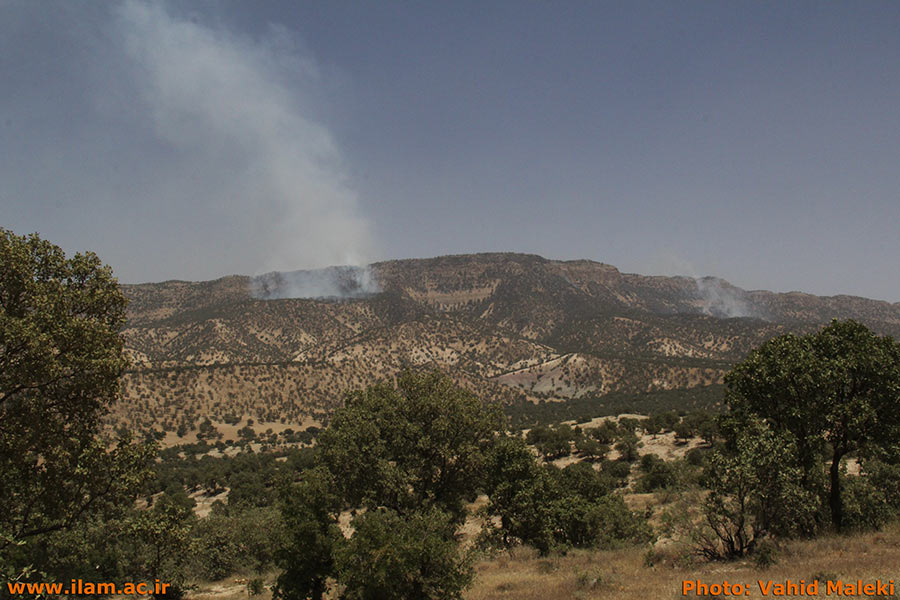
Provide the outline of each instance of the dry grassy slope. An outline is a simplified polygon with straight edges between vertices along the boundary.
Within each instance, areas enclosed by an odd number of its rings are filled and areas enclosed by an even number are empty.
[[[621,273],[612,266],[588,261],[553,261],[522,254],[482,254],[384,262],[372,266],[383,292],[368,298],[340,302],[308,299],[255,300],[249,296],[247,277],[233,276],[209,282],[172,282],[122,286],[130,301],[125,339],[136,368],[124,380],[125,397],[112,419],[168,427],[187,418],[232,413],[293,420],[323,414],[338,404],[346,391],[394,374],[405,365],[432,364],[449,371],[477,391],[507,399],[516,397],[562,399],[612,391],[646,391],[717,383],[730,365],[763,340],[788,330],[809,331],[834,318],[857,318],[880,332],[900,335],[900,305],[850,297],[824,298],[796,293],[746,292],[719,280],[696,281],[685,277],[649,277]],[[721,318],[729,305],[762,318]]]

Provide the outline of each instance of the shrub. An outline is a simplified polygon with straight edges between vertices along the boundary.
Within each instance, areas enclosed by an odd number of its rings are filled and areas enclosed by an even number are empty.
[[[263,578],[257,577],[250,579],[247,583],[247,590],[248,596],[254,596],[261,595],[264,590],[264,583]]]
[[[713,452],[706,480],[712,490],[704,503],[705,526],[697,532],[698,552],[710,559],[737,558],[753,551],[758,543],[768,535],[788,536],[808,530],[819,506],[818,499],[800,486],[801,470],[797,462],[796,446],[789,435],[774,433],[763,420],[746,418],[737,429],[733,447]]]
[[[353,520],[354,535],[340,544],[335,556],[338,581],[346,587],[341,597],[350,600],[404,600],[412,598],[423,600],[452,600],[461,598],[462,592],[472,581],[474,574],[469,557],[463,555],[453,536],[454,517],[437,509],[420,512],[405,517],[389,509],[364,512]]]
[[[879,529],[893,517],[895,512],[888,495],[885,493],[885,489],[874,485],[870,477],[849,476],[844,478],[842,484],[844,496],[844,527],[848,529],[859,530]]]

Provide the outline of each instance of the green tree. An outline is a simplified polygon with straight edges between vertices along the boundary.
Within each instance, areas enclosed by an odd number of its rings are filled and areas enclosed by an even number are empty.
[[[611,445],[617,436],[617,431],[618,427],[614,421],[608,420],[605,421],[599,426],[591,430],[591,435],[600,443],[604,445]]]
[[[131,535],[137,543],[136,570],[146,577],[173,583],[176,587],[181,588],[186,578],[185,565],[187,561],[191,530],[196,518],[193,513],[194,501],[186,496],[182,490],[175,494],[162,494],[150,510],[141,512],[134,517],[131,527]]]
[[[641,426],[647,434],[651,435],[655,438],[662,430],[662,422],[656,415],[652,415],[641,423]]]
[[[637,491],[642,492],[650,492],[660,489],[670,488],[676,486],[678,482],[678,476],[675,468],[672,463],[667,462],[655,455],[651,454],[647,454],[641,457],[640,464],[640,468],[643,474],[637,484]]]
[[[284,570],[276,582],[274,597],[286,600],[321,600],[328,589],[328,580],[335,575],[334,552],[343,538],[338,523],[342,502],[335,494],[331,476],[325,469],[315,469],[306,471],[300,484],[283,490],[283,513],[287,540],[275,560]]]
[[[607,547],[615,544],[647,540],[650,532],[625,506],[620,497],[610,494],[615,482],[608,474],[596,472],[588,462],[571,465],[561,470],[549,465],[539,466],[534,455],[520,438],[500,437],[490,455],[486,491],[490,499],[487,509],[488,515],[499,518],[499,526],[486,531],[487,540],[507,547],[518,542],[534,546],[542,555],[568,547]]]
[[[684,420],[674,426],[675,440],[676,444],[682,445],[687,443],[694,437],[696,432],[692,424]]]
[[[327,430],[318,439],[320,463],[333,475],[339,496],[353,507],[388,507],[402,514],[420,510],[423,506],[435,505],[458,518],[462,518],[464,500],[473,498],[483,478],[485,456],[502,424],[502,415],[497,406],[486,404],[439,372],[420,374],[408,370],[398,376],[396,388],[386,384],[379,384],[349,395],[343,408],[336,411]]]
[[[455,517],[434,507],[411,515],[401,515],[389,509],[368,511],[357,516],[352,522],[355,532],[353,536],[339,547],[335,557],[339,580],[346,586],[341,598],[348,600],[452,600],[461,598],[462,591],[471,583],[474,573],[469,556],[461,552],[459,545],[455,538]]]
[[[761,539],[768,535],[790,535],[808,530],[817,508],[817,497],[800,485],[801,469],[797,457],[796,444],[788,433],[775,433],[762,419],[754,417],[730,420],[727,427],[731,436],[730,445],[715,451],[711,456],[706,479],[711,491],[704,504],[705,523],[695,533],[699,553],[709,558],[736,558],[753,551]]]
[[[643,445],[633,430],[623,429],[620,433],[619,441],[615,445],[615,449],[619,454],[619,460],[630,463],[639,459],[639,448]]]
[[[608,446],[603,445],[594,439],[589,437],[584,436],[576,440],[576,449],[582,456],[591,461],[604,458],[609,450]]]
[[[753,413],[767,420],[776,431],[790,433],[796,445],[802,470],[801,481],[806,489],[826,494],[832,523],[839,530],[843,525],[843,508],[841,462],[849,453],[864,453],[886,448],[895,456],[900,438],[900,411],[897,403],[900,396],[900,346],[890,337],[880,337],[853,320],[835,321],[819,332],[805,336],[785,335],[771,340],[752,353],[726,376],[726,399],[733,413]],[[829,465],[826,475],[821,466],[826,459]],[[827,480],[827,491],[821,490]]]
[[[486,404],[439,372],[419,373],[408,371],[399,374],[396,387],[383,383],[349,395],[343,408],[337,410],[318,440],[317,467],[304,474],[303,481],[285,491],[283,515],[290,540],[278,563],[285,569],[276,586],[276,596],[288,600],[323,597],[332,579],[344,585],[343,598],[456,598],[471,577],[467,564],[460,555],[455,530],[465,516],[464,501],[474,499],[489,469],[487,458],[503,419],[497,407]],[[338,527],[339,513],[347,508],[357,511],[351,538],[345,540]]]
[[[124,321],[126,302],[111,271],[92,253],[78,254],[68,259],[60,248],[34,235],[18,236],[0,228],[0,490],[0,562],[13,560],[5,552],[22,553],[20,542],[67,529],[103,507],[127,501],[146,474],[152,449],[133,444],[127,434],[114,443],[99,438],[101,419],[119,394],[118,379],[127,364],[120,331]]]

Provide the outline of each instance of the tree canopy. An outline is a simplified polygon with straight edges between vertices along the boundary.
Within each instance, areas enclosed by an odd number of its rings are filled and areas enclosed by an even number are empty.
[[[857,321],[835,321],[819,332],[803,336],[785,335],[772,339],[753,352],[726,376],[726,399],[733,415],[747,414],[761,416],[774,431],[789,433],[796,447],[803,487],[826,497],[832,524],[839,529],[843,526],[843,508],[841,461],[853,452],[862,457],[877,455],[900,456],[900,345],[888,336],[878,336]],[[827,461],[827,474],[821,467]]]
[[[495,432],[502,426],[502,414],[496,406],[488,405],[438,372],[422,374],[408,371],[397,376],[396,387],[383,383],[349,394],[343,408],[336,412],[328,428],[318,440],[321,463],[334,476],[339,494],[350,507],[387,507],[402,514],[417,510],[427,505],[434,505],[456,516],[461,516],[464,499],[473,497],[483,476],[485,453],[492,444]]]
[[[384,382],[350,394],[318,441],[317,467],[304,473],[302,482],[285,490],[283,504],[290,541],[280,558],[285,571],[279,578],[275,594],[282,599],[322,598],[331,579],[343,584],[342,599],[458,598],[473,575],[454,534],[465,515],[464,502],[474,497],[485,476],[487,456],[503,420],[498,409],[456,385],[449,377],[438,372],[422,373],[406,371],[398,375],[395,386]],[[353,510],[353,535],[345,539],[338,526],[340,512],[347,509]]]
[[[119,393],[118,378],[127,365],[120,332],[125,316],[125,300],[111,271],[93,253],[77,254],[68,259],[60,248],[34,235],[19,236],[0,228],[0,490],[0,552],[15,550],[21,541],[69,527],[91,511],[133,489],[147,465],[149,449],[131,444],[125,437],[116,444],[99,438],[101,419]]]

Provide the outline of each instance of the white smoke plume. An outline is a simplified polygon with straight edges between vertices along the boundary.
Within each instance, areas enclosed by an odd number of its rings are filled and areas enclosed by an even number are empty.
[[[656,257],[649,269],[653,272],[668,276],[682,276],[693,280],[696,287],[696,297],[691,298],[691,303],[695,306],[704,314],[720,318],[734,318],[745,317],[764,318],[763,313],[755,304],[750,296],[742,290],[717,277],[707,276],[701,276],[696,265],[673,252],[665,252]]]
[[[322,269],[287,272],[273,272],[251,278],[250,283],[250,295],[258,299],[305,298],[340,299],[364,298],[380,292],[380,287],[370,267],[342,266]]]
[[[35,230],[70,251],[91,249],[111,264],[124,283],[168,279],[210,279],[230,274],[368,264],[378,257],[370,225],[350,177],[350,169],[328,124],[344,104],[338,96],[350,88],[333,84],[344,78],[309,55],[292,31],[274,26],[249,34],[237,32],[214,4],[141,1],[91,2],[0,0],[0,148],[9,150],[0,162],[5,225],[25,232]]]
[[[257,257],[257,270],[363,264],[372,258],[373,244],[367,223],[360,213],[357,196],[347,181],[343,160],[329,131],[312,117],[304,104],[304,90],[317,86],[318,70],[316,63],[298,52],[285,32],[274,30],[261,42],[243,38],[227,31],[171,16],[159,5],[132,0],[121,5],[119,16],[125,49],[140,74],[138,89],[152,116],[156,136],[191,162],[200,178],[214,174],[218,179],[199,182],[212,221],[225,217],[235,238],[232,245]]]
[[[717,317],[724,318],[749,317],[758,316],[750,303],[744,296],[742,290],[729,285],[723,285],[722,280],[714,277],[704,277],[695,279],[698,293],[703,302],[701,310],[706,314]]]

